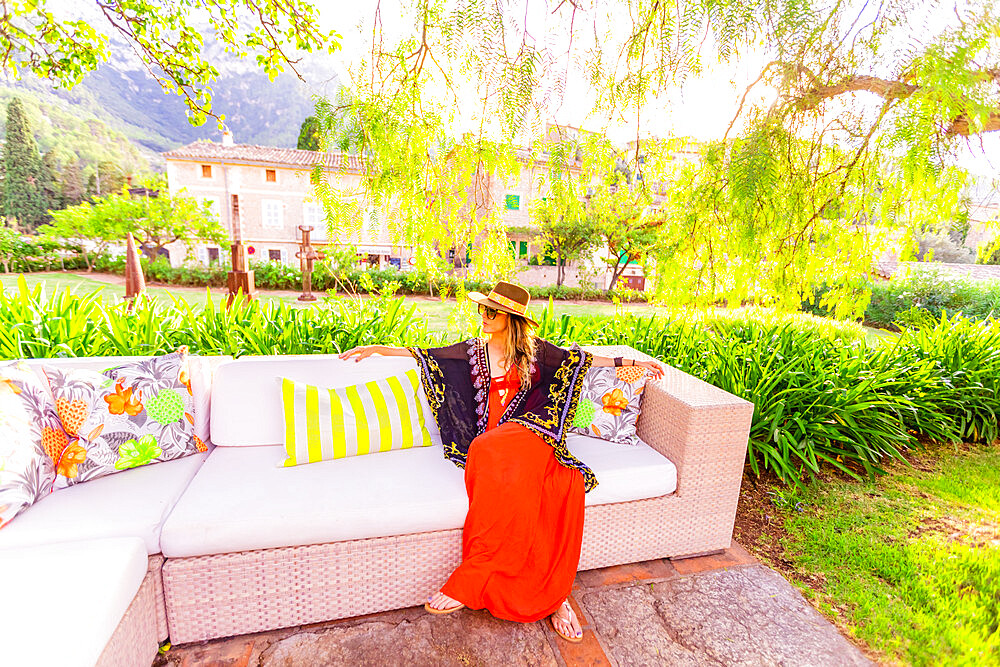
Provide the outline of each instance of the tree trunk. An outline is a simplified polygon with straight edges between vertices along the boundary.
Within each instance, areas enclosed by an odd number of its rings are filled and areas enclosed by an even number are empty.
[[[624,264],[620,264],[616,263],[613,268],[612,279],[609,287],[607,291],[609,292],[615,289],[617,285],[619,279],[623,273],[628,261],[626,257],[626,261]]]

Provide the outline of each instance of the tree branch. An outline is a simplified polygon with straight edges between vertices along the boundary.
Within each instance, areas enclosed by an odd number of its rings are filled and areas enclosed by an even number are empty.
[[[817,107],[824,100],[849,92],[870,92],[889,100],[899,99],[908,97],[918,91],[920,87],[913,84],[866,75],[854,75],[836,84],[818,85],[806,91],[799,97],[798,106],[801,110],[811,110]]]
[[[813,110],[826,100],[846,93],[861,92],[869,92],[879,96],[889,102],[907,98],[921,90],[921,86],[902,81],[861,74],[851,75],[837,83],[824,84],[806,67],[800,64],[777,63],[785,68],[786,79],[806,77],[811,85],[800,93],[794,103],[798,109],[804,111]],[[967,114],[960,114],[953,119],[944,132],[949,136],[959,135],[966,136],[987,132],[1000,131],[1000,108],[996,111],[991,112],[981,128],[974,128]],[[990,68],[973,73],[985,81],[990,81],[1000,84],[1000,68]]]

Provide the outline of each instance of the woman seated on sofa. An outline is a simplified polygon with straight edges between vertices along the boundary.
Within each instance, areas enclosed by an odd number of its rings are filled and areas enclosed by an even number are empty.
[[[658,379],[664,371],[657,362],[595,356],[577,348],[563,349],[535,336],[536,323],[526,316],[529,293],[517,285],[500,281],[488,296],[473,291],[468,297],[478,303],[484,336],[441,348],[405,348],[375,345],[357,347],[339,355],[358,361],[373,354],[416,357],[422,381],[443,441],[446,456],[464,469],[469,508],[463,531],[462,563],[424,607],[432,614],[448,614],[464,608],[487,609],[497,618],[531,623],[551,614],[554,631],[570,642],[582,641],[582,628],[568,600],[580,559],[584,516],[584,493],[597,484],[592,472],[565,448],[565,434],[573,420],[583,378],[590,366],[644,365]]]

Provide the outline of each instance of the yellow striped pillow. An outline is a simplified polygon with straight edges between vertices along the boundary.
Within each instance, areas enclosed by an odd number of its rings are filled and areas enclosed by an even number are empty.
[[[298,383],[286,378],[280,378],[285,424],[285,448],[288,457],[282,465],[286,467],[326,460],[413,447],[431,445],[431,439],[425,424],[423,409],[417,395],[419,383],[416,369],[402,374],[347,387],[324,388]]]

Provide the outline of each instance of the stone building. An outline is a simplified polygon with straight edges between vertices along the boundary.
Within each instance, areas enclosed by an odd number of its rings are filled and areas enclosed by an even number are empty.
[[[360,191],[361,166],[356,156],[234,143],[231,134],[225,133],[222,142],[200,141],[163,153],[167,166],[168,187],[172,195],[183,189],[188,196],[207,202],[230,236],[239,235],[247,245],[250,258],[297,264],[295,257],[301,235],[298,226],[305,224],[313,226],[312,241],[324,246],[353,245],[358,249],[359,261],[378,266],[402,265],[413,255],[413,248],[393,243],[381,213],[366,205]],[[535,198],[544,195],[538,188],[539,179],[549,170],[545,156],[533,160],[528,150],[519,150],[520,176],[507,183],[489,174],[485,175],[490,202],[502,206],[514,253],[524,262],[542,250],[533,241],[534,235],[530,230],[530,207]],[[361,236],[329,239],[322,208],[315,194],[310,177],[314,165],[321,165],[329,182],[342,192],[354,192],[365,219]],[[197,261],[208,264],[225,259],[228,248],[202,243],[194,248]],[[186,249],[178,246],[169,248],[169,259],[175,266],[186,261]],[[374,231],[369,220],[376,220]]]
[[[299,225],[313,225],[312,239],[318,245],[334,246],[350,244],[357,248],[360,261],[382,266],[399,265],[411,256],[412,248],[392,244],[386,224],[377,225],[374,233],[367,222],[373,217],[377,221],[379,214],[366,204],[360,193],[360,165],[356,156],[233,143],[231,134],[225,133],[222,143],[198,141],[162,154],[167,164],[168,186],[172,195],[183,189],[188,196],[207,202],[231,237],[241,237],[246,244],[249,256],[254,259],[276,261],[285,264],[299,264],[295,256],[301,236]],[[320,165],[330,183],[343,192],[354,192],[366,222],[359,237],[329,239],[323,210],[315,194],[311,180],[314,165]],[[207,244],[195,246],[196,259],[207,265],[224,259],[229,249]],[[186,259],[185,248],[170,248],[170,260],[175,266]]]

